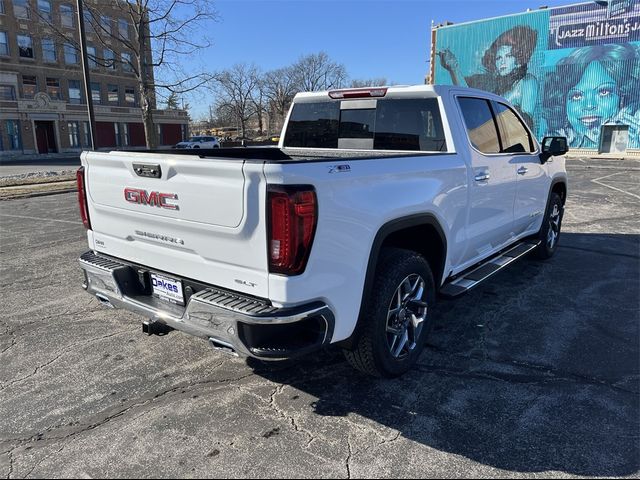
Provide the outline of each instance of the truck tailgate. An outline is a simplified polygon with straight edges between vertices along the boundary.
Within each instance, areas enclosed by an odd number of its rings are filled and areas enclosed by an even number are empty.
[[[91,229],[89,239],[96,251],[137,263],[159,271],[262,297],[268,297],[268,273],[264,203],[265,190],[262,163],[231,159],[202,158],[182,155],[123,152],[86,152],[81,159],[85,168]]]

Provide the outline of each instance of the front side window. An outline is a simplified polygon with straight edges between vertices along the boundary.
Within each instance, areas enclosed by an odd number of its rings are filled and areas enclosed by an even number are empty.
[[[496,110],[496,115],[498,119],[502,144],[502,152],[507,153],[534,152],[534,146],[530,134],[522,122],[512,110],[510,107],[501,103],[494,103]]]
[[[61,22],[64,27],[74,28],[74,12],[73,8],[69,5],[59,5],[60,12]]]
[[[69,43],[64,43],[64,58],[66,64],[78,64],[79,60],[79,56],[77,50],[73,45]]]
[[[488,100],[476,98],[461,97],[458,100],[469,138],[473,146],[479,151],[483,153],[491,154],[500,152],[500,146],[494,118]]]
[[[0,99],[3,100],[16,100],[15,89],[16,88],[12,85],[0,85]]]
[[[44,61],[49,62],[56,62],[57,58],[55,43],[53,39],[47,38],[42,38],[42,53]]]
[[[75,148],[80,147],[80,142],[79,121],[69,121],[68,123],[69,141],[70,147]]]
[[[23,81],[23,98],[33,98],[37,92],[37,76],[31,76],[23,75],[22,79]]]
[[[13,6],[14,14],[17,18],[28,19],[30,18],[30,13],[29,0],[13,0]]]
[[[69,80],[69,103],[76,104],[81,104],[81,90],[80,81],[76,80]]]
[[[116,85],[108,85],[108,102],[117,104],[119,100],[119,95],[118,86]]]
[[[9,55],[9,53],[8,36],[6,32],[0,32],[0,55]]]
[[[18,150],[22,149],[21,144],[20,126],[18,120],[6,120],[6,128],[9,139],[9,150]]]
[[[51,2],[48,0],[38,0],[37,3],[38,10],[38,14],[40,17],[42,19],[49,22],[52,21],[52,11]]]
[[[60,79],[56,78],[46,77],[46,91],[49,96],[53,99],[61,99]]]
[[[17,35],[17,40],[19,52],[19,56],[23,58],[34,58],[33,45],[31,36],[25,35]]]

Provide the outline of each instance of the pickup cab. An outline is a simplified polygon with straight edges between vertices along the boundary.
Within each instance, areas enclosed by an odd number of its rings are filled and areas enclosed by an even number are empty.
[[[207,339],[215,349],[266,360],[290,358],[336,343],[351,364],[367,374],[382,377],[400,376],[417,361],[434,320],[432,306],[439,297],[457,297],[529,252],[545,260],[556,252],[567,193],[566,138],[547,136],[540,145],[518,113],[505,99],[482,91],[459,87],[422,85],[409,87],[380,87],[297,94],[293,101],[277,147],[133,152],[85,152],[77,174],[79,206],[90,249],[80,257],[85,289],[106,305],[134,311],[144,316],[143,330],[150,334],[170,327]]]

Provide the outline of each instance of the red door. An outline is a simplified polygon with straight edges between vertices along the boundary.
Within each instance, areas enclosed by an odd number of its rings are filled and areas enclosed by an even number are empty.
[[[36,121],[35,124],[38,153],[42,154],[53,153],[57,152],[55,140],[54,122],[48,121]]]

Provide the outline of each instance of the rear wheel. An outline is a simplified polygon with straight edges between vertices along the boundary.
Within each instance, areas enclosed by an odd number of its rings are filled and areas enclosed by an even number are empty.
[[[562,219],[564,210],[562,200],[559,194],[552,192],[547,209],[538,237],[541,243],[536,251],[536,256],[540,259],[547,259],[552,257],[557,249],[561,228]]]
[[[383,251],[372,290],[362,310],[361,330],[356,343],[352,349],[344,351],[346,358],[356,369],[375,377],[396,377],[408,371],[417,361],[424,347],[424,343],[432,325],[431,308],[435,300],[435,291],[433,277],[428,263],[425,258],[415,252],[392,248]]]

